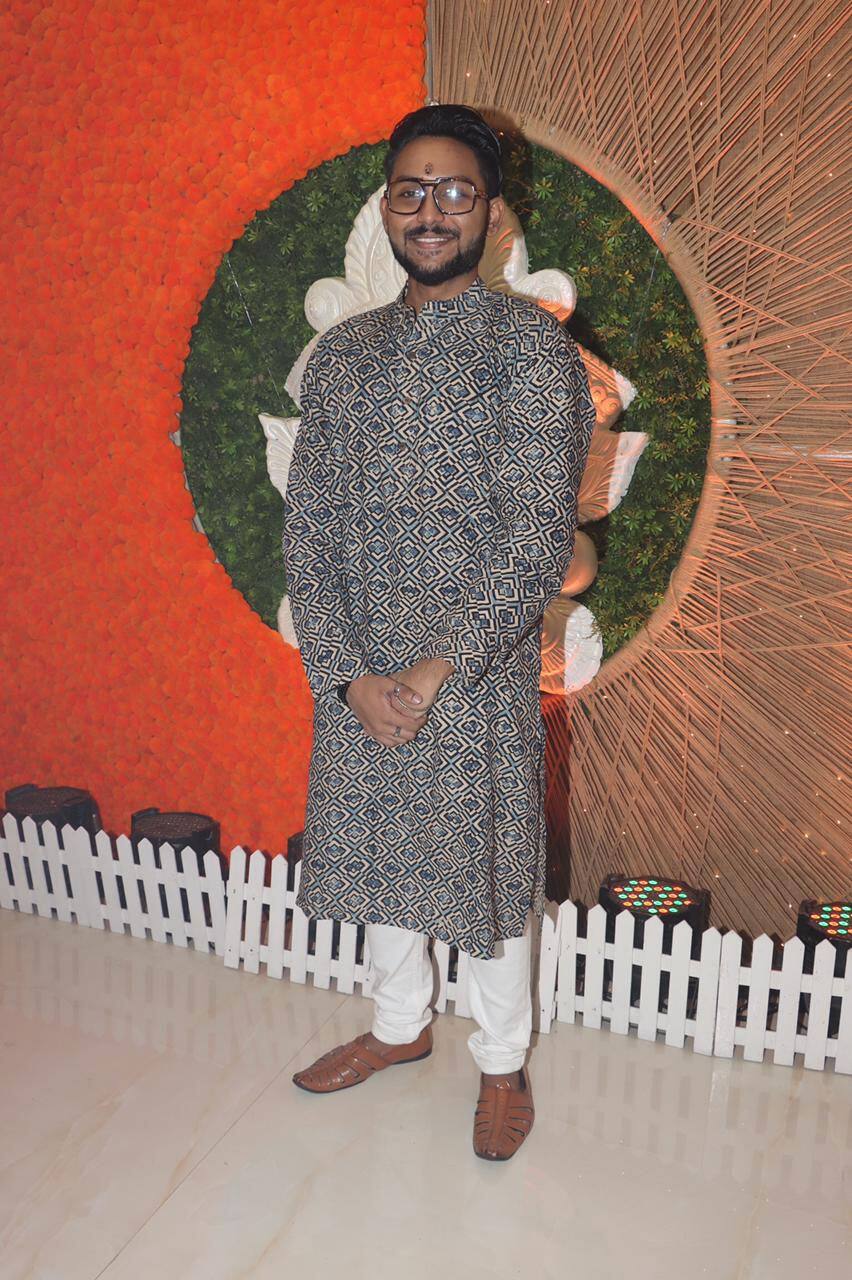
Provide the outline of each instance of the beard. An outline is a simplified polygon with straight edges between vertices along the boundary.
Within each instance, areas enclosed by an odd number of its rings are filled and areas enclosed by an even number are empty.
[[[417,262],[408,256],[404,248],[399,249],[389,237],[392,252],[395,258],[411,278],[418,283],[426,285],[437,285],[465,274],[478,265],[484,251],[488,229],[484,229],[466,249],[457,250],[455,256],[440,264],[430,267]],[[408,235],[424,234],[433,231],[432,227],[418,227]]]

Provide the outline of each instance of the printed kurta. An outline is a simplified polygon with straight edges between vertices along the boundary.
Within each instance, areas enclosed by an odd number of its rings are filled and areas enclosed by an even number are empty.
[[[397,925],[457,944],[471,955],[491,957],[497,940],[522,934],[529,909],[543,914],[545,873],[544,730],[539,693],[541,621],[547,603],[559,594],[573,550],[578,490],[595,415],[585,369],[570,334],[537,304],[489,290],[479,278],[455,298],[427,302],[416,315],[401,293],[394,302],[337,324],[320,339],[305,369],[301,395],[302,414],[287,483],[283,547],[292,617],[315,704],[299,904],[309,916]],[[336,685],[365,673],[392,675],[423,657],[447,656],[455,666],[413,741],[392,748],[373,741],[337,695]]]

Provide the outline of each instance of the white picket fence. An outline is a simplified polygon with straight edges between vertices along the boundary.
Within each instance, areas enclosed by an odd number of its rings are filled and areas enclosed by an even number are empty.
[[[670,951],[664,948],[665,929],[660,918],[646,921],[641,947],[634,945],[635,919],[625,910],[616,917],[613,940],[607,941],[607,914],[599,905],[586,912],[569,902],[549,905],[534,943],[534,1021],[538,1032],[549,1032],[554,1020],[626,1034],[635,1026],[638,1037],[729,1059],[741,1045],[743,1059],[822,1069],[831,1061],[837,1073],[852,1074],[852,950],[847,954],[844,977],[835,977],[837,951],[828,939],[812,950],[812,972],[808,972],[805,944],[793,937],[778,949],[766,935],[753,941],[749,965],[742,964],[743,938],[711,928],[702,933],[697,958],[692,958],[694,931],[683,921],[672,931]],[[20,824],[7,812],[0,841],[0,906],[97,928],[214,953],[226,966],[305,983],[309,974],[315,987],[371,995],[372,971],[363,929],[349,922],[309,921],[295,902],[301,865],[234,848],[225,880],[216,853],[205,853],[202,874],[195,851],[159,845],[156,857],[150,841],[140,840],[136,855],[129,838],[100,832],[93,841],[86,829],[42,823],[42,835],[31,817]],[[436,1010],[469,1018],[466,953],[435,939]]]

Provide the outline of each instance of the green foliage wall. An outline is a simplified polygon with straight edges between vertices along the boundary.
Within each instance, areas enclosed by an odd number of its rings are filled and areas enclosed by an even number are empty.
[[[661,599],[681,552],[702,487],[709,436],[709,390],[699,328],[677,280],[647,234],[613,195],[583,172],[547,150],[516,141],[509,146],[505,196],[524,226],[532,270],[556,266],[575,278],[578,306],[567,326],[577,339],[633,381],[639,394],[617,426],[651,436],[626,498],[611,516],[583,529],[593,537],[602,563],[596,581],[580,599],[595,613],[603,635],[605,655],[611,654],[635,633]],[[284,390],[286,375],[313,333],[303,314],[307,288],[320,277],[344,275],[344,247],[359,207],[382,182],[383,145],[358,147],[312,171],[258,214],[223,261],[195,326],[185,376],[181,439],[188,481],[206,536],[237,587],[269,626],[275,627],[277,609],[286,588],[280,544],[283,503],[267,476],[264,437],[257,413],[291,416],[299,412]]]

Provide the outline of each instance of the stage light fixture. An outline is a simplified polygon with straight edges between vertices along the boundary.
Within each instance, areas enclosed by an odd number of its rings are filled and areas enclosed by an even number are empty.
[[[849,946],[852,942],[852,902],[839,901],[835,902],[820,902],[809,900],[800,904],[797,926],[797,935],[806,943],[815,944],[826,938],[838,944]]]
[[[57,786],[41,787],[29,782],[9,789],[4,794],[4,809],[15,817],[21,838],[23,838],[22,821],[28,816],[33,818],[39,834],[39,840],[43,843],[42,827],[45,822],[50,821],[57,829],[58,843],[62,847],[62,826],[69,824],[76,828],[84,827],[93,838],[101,826],[100,816],[91,793],[83,789],[70,786]]]
[[[803,960],[803,973],[813,974],[816,947],[826,939],[834,944],[835,953],[834,978],[841,978],[845,976],[849,952],[852,947],[852,901],[821,902],[814,900],[804,900],[800,904],[797,922],[796,935],[805,945]],[[838,995],[831,996],[827,1036],[834,1037],[838,1033],[842,998]],[[810,1006],[803,995],[800,999],[799,1024],[800,1031],[806,1027]]]
[[[628,876],[617,874],[608,877],[600,887],[599,901],[609,913],[615,915],[627,908],[637,919],[636,937],[641,937],[639,925],[644,929],[644,922],[657,915],[665,925],[671,927],[685,919],[696,929],[706,929],[709,918],[709,893],[672,878],[664,876]]]

